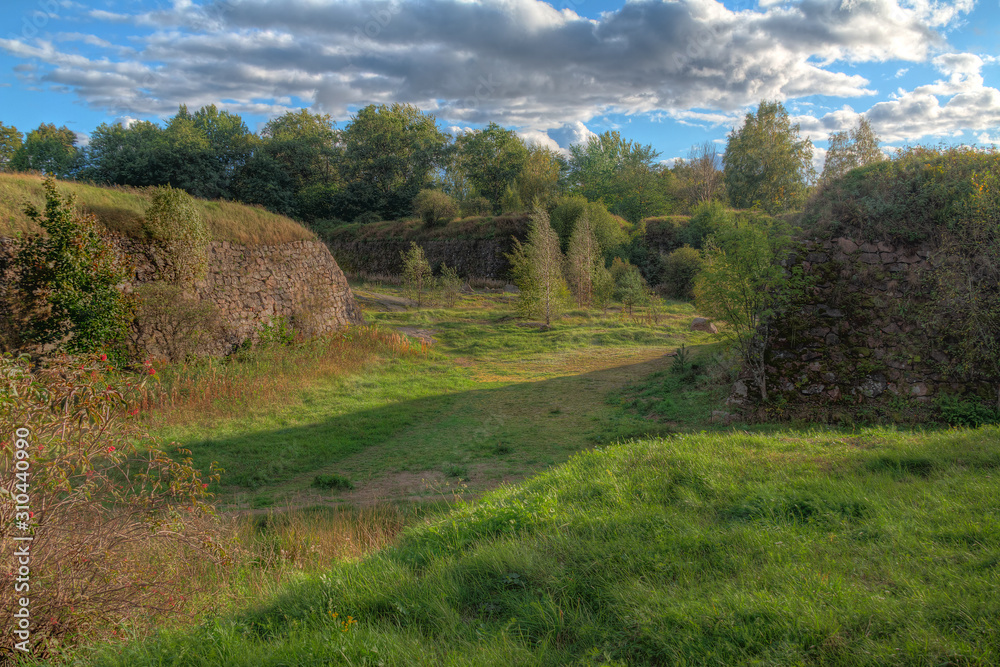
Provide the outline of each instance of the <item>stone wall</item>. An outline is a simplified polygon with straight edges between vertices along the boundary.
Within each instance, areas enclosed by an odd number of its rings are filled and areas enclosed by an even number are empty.
[[[496,238],[474,239],[429,239],[415,241],[422,247],[429,262],[437,273],[441,264],[445,264],[456,269],[462,278],[483,278],[507,281],[510,267],[505,255],[513,250],[513,242],[509,236],[505,239]],[[410,248],[411,240],[387,239],[366,239],[362,240],[335,240],[327,243],[345,271],[352,273],[384,274],[397,275],[402,274],[402,263],[401,254]]]
[[[279,317],[284,317],[297,328],[311,335],[325,334],[364,320],[343,273],[325,245],[318,241],[299,241],[273,246],[246,246],[223,241],[210,243],[208,250],[208,269],[206,275],[194,283],[193,296],[214,306],[218,334],[197,352],[208,354],[226,354],[243,342],[256,340],[262,327]],[[131,280],[123,287],[131,292],[142,284],[156,280],[168,254],[156,245],[119,237],[115,242],[116,249],[134,269]],[[141,341],[154,356],[162,354],[164,331],[154,331]],[[9,240],[0,239],[0,272],[7,265],[13,246]]]
[[[911,246],[886,243],[868,243],[842,237],[823,241],[804,241],[784,265],[789,269],[800,267],[809,285],[773,323],[775,335],[765,355],[769,396],[792,413],[808,415],[845,416],[856,412],[858,407],[908,409],[919,418],[919,406],[943,395],[976,395],[987,401],[996,396],[990,386],[963,382],[955,372],[947,349],[943,349],[941,331],[929,328],[926,316],[921,317],[921,309],[931,298],[928,278],[935,259],[935,249],[929,245]],[[756,402],[756,391],[743,379],[735,386],[729,402],[747,407]]]

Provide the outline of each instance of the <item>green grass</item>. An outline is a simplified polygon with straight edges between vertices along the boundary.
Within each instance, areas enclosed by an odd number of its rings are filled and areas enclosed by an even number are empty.
[[[437,485],[461,479],[468,493],[480,493],[504,481],[520,479],[565,460],[577,451],[625,437],[663,433],[671,430],[606,401],[609,393],[670,365],[665,355],[682,342],[712,340],[686,328],[694,313],[689,304],[673,304],[658,324],[633,321],[614,313],[578,310],[546,332],[513,319],[507,297],[500,295],[467,296],[454,308],[365,313],[368,320],[384,330],[432,331],[436,342],[427,356],[386,359],[370,363],[355,374],[325,377],[290,390],[283,403],[249,401],[231,416],[194,420],[153,428],[157,437],[178,442],[191,451],[197,467],[207,470],[213,460],[225,470],[220,485],[212,485],[223,506],[254,504],[257,493],[285,504],[308,492],[316,475],[341,474],[354,481],[356,494],[326,497],[324,501],[385,498],[393,500],[436,493]]]
[[[301,665],[334,664],[437,665],[753,665],[990,665],[1000,660],[1000,490],[1000,429],[991,428],[915,433],[892,430],[692,433],[626,443],[582,453],[516,487],[503,487],[473,504],[459,504],[449,516],[407,530],[397,544],[356,563],[338,563],[245,611],[160,635],[147,642],[80,655],[81,662],[100,665]]]
[[[253,207],[233,202],[196,200],[209,229],[212,239],[252,245],[285,243],[291,241],[316,239],[315,234],[289,218],[272,213],[260,207]],[[143,219],[148,204],[142,189],[121,187],[100,187],[61,180],[57,185],[61,193],[76,195],[78,207],[84,212],[95,214],[108,230],[131,237],[144,238]],[[41,177],[27,174],[0,174],[0,236],[14,236],[20,233],[37,233],[42,230],[24,214],[23,207],[26,201],[40,208],[45,207]]]

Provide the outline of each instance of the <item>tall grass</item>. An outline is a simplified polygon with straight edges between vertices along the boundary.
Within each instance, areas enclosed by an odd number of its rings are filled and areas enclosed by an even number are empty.
[[[250,245],[271,245],[300,240],[315,240],[315,235],[299,223],[256,206],[249,206],[233,202],[196,200],[209,229],[212,239]],[[143,238],[142,220],[148,204],[144,189],[119,186],[101,187],[62,180],[57,186],[62,192],[76,195],[78,207],[84,212],[95,214],[109,231],[136,238]],[[13,236],[19,233],[37,233],[42,230],[23,213],[25,202],[44,207],[44,199],[41,176],[29,174],[0,174],[0,236]]]
[[[372,326],[360,326],[329,336],[301,341],[290,345],[269,345],[245,350],[225,359],[208,358],[190,362],[163,365],[158,372],[158,381],[143,387],[139,409],[163,425],[196,423],[217,418],[233,418],[245,414],[249,404],[278,405],[319,379],[355,373],[379,357],[401,358],[425,355],[430,345],[423,341],[412,341],[402,334]]]

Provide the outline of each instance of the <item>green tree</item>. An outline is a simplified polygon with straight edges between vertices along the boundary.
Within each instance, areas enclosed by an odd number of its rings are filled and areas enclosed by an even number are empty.
[[[610,279],[610,275],[605,266],[603,256],[588,215],[585,211],[574,226],[566,258],[566,274],[571,291],[580,307],[590,306],[595,301],[595,293],[602,296]]]
[[[45,233],[28,236],[18,244],[15,261],[17,290],[26,321],[23,338],[40,345],[53,343],[70,352],[90,352],[104,349],[122,356],[135,308],[134,299],[122,292],[118,287],[129,276],[105,236],[103,229],[93,216],[84,216],[77,211],[72,196],[64,199],[57,191],[54,180],[50,177],[44,183],[46,205],[44,213],[29,205],[24,209],[27,215],[42,227]]]
[[[694,297],[694,288],[695,280],[702,267],[702,257],[700,251],[686,245],[673,251],[664,258],[662,277],[672,297],[691,301]]]
[[[458,205],[451,197],[439,190],[426,189],[420,191],[414,201],[413,206],[414,211],[423,221],[426,227],[433,227],[447,224],[455,218],[458,212]]]
[[[22,145],[15,151],[9,162],[10,169],[16,171],[37,171],[59,178],[64,178],[69,176],[77,160],[76,135],[68,128],[64,126],[58,128],[53,124],[42,123],[38,128],[29,132]]]
[[[516,190],[520,178],[529,159],[529,150],[514,131],[506,129],[494,123],[490,123],[486,128],[465,134],[457,140],[458,159],[462,172],[476,192],[488,200],[496,213],[501,212],[503,199],[508,190]]]
[[[648,303],[650,290],[638,267],[625,260],[616,257],[612,263],[610,273],[614,281],[614,297],[621,302],[631,317],[634,307]]]
[[[633,224],[638,224],[643,218],[666,213],[669,207],[669,173],[664,174],[656,160],[660,154],[650,146],[624,140],[617,131],[609,131],[597,136],[592,136],[584,143],[570,146],[570,157],[568,167],[568,179],[571,191],[584,196],[588,201],[601,201],[611,213],[621,216]]]
[[[742,224],[727,224],[715,232],[707,241],[704,253],[704,264],[695,281],[694,290],[697,310],[712,318],[727,323],[722,332],[736,348],[763,401],[767,400],[765,352],[773,334],[771,321],[788,294],[788,281],[779,264],[783,249],[787,248],[788,236],[764,219],[755,219]]]
[[[780,102],[762,101],[756,112],[747,112],[742,128],[730,132],[724,157],[724,182],[730,202],[736,208],[760,208],[771,215],[794,208],[804,200],[807,185],[815,178],[812,163],[813,147],[809,140],[799,138],[799,125],[792,125],[787,112]]]
[[[403,264],[403,273],[404,283],[416,298],[418,309],[422,306],[423,293],[428,290],[433,282],[433,271],[422,248],[415,242],[411,242],[410,250],[401,253]]]
[[[606,259],[610,257],[629,240],[628,235],[622,227],[623,221],[610,213],[601,202],[589,202],[579,194],[560,197],[555,200],[556,204],[551,213],[551,224],[559,236],[562,248],[568,249],[576,224],[583,216],[587,216],[589,224],[600,248]]]
[[[99,183],[125,185],[136,187],[162,185],[166,183],[168,176],[165,165],[166,151],[166,140],[162,127],[147,121],[137,121],[127,126],[103,123],[92,132],[89,145],[84,149],[83,167],[78,177]]]
[[[448,140],[448,136],[438,130],[434,116],[424,114],[413,105],[370,105],[358,111],[340,134],[344,152],[341,173],[346,185],[338,205],[337,218],[352,219],[365,212],[376,212],[383,219],[397,219],[411,214],[414,199],[421,190],[430,187],[433,172],[441,163]]]
[[[678,237],[682,244],[688,245],[696,249],[702,248],[706,239],[725,225],[733,224],[734,219],[731,213],[720,201],[710,201],[696,205],[688,222],[679,232]]]
[[[544,318],[546,326],[550,326],[553,319],[559,316],[569,293],[563,274],[563,256],[560,250],[558,236],[552,228],[547,213],[542,208],[536,208],[532,214],[527,238],[524,244],[515,238],[513,252],[507,255],[515,283],[519,289],[518,310],[525,317],[539,316]]]
[[[838,132],[831,135],[829,141],[829,145],[821,178],[821,182],[827,182],[842,176],[852,169],[874,163],[886,159],[879,148],[880,140],[865,117],[861,116],[857,127],[852,129],[848,132]]]
[[[517,179],[516,189],[520,200],[526,206],[533,206],[538,205],[548,209],[551,201],[558,195],[560,174],[564,160],[558,153],[548,148],[535,145],[528,145],[528,156]]]
[[[14,155],[23,143],[23,134],[13,126],[6,126],[0,121],[0,172],[4,171],[8,171],[10,162]]]

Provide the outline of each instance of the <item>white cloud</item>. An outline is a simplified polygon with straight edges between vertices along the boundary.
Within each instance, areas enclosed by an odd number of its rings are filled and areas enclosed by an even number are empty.
[[[304,100],[342,120],[354,106],[395,101],[413,103],[459,125],[496,120],[540,141],[564,147],[589,136],[584,123],[604,113],[664,114],[676,120],[713,127],[737,123],[744,107],[764,98],[785,99],[814,95],[856,97],[874,94],[867,79],[844,66],[849,62],[925,61],[944,40],[939,33],[972,9],[972,0],[945,3],[928,0],[807,0],[760,3],[760,11],[731,11],[715,0],[632,1],[594,21],[538,0],[427,0],[390,3],[380,0],[215,0],[200,6],[187,0],[175,0],[163,9],[132,15],[101,10],[86,11],[90,20],[153,27],[153,33],[139,38],[127,60],[115,61],[112,46],[86,42],[109,52],[94,59],[61,52],[44,40],[0,40],[0,47],[15,56],[45,63],[41,81],[71,88],[91,106],[129,115],[169,114],[182,102],[194,106],[228,100],[227,108],[245,113],[284,110],[291,99]],[[938,57],[933,63],[948,77],[941,91],[972,87],[977,71],[974,59]],[[817,120],[817,130],[830,131],[839,118]]]

